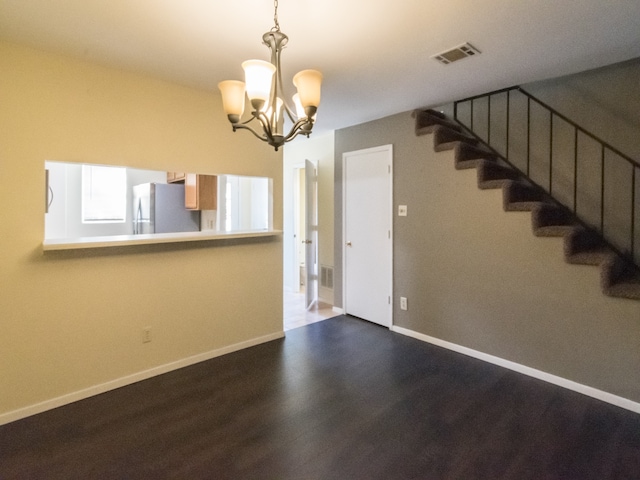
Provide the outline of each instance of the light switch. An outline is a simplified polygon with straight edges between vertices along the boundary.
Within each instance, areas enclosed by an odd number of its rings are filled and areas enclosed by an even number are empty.
[[[399,205],[398,208],[398,216],[407,216],[407,206],[405,205]]]

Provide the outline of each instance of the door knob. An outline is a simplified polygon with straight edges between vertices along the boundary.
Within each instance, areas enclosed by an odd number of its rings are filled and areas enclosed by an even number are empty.
[[[302,240],[302,243],[305,244],[310,244],[313,242],[310,240]]]
[[[350,247],[352,246],[352,242],[351,241],[347,241],[346,244],[346,246]]]

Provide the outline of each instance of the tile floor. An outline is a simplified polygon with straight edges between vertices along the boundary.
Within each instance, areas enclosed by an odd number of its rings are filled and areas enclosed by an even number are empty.
[[[340,315],[334,312],[331,305],[321,302],[312,306],[308,311],[305,307],[305,298],[304,289],[299,292],[294,292],[284,289],[284,331],[289,330],[334,317]]]

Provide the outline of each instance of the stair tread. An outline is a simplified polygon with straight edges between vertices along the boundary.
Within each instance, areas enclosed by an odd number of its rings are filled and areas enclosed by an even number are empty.
[[[542,206],[546,203],[544,197],[540,192],[530,185],[520,181],[510,180],[506,180],[503,189],[503,207],[505,211],[531,211]]]
[[[612,285],[607,288],[605,293],[609,295],[614,297],[632,299],[636,299],[640,300],[640,278],[632,278],[622,281],[618,282]]]
[[[517,201],[515,202],[510,202],[505,205],[505,211],[531,211],[542,203],[541,201]]]
[[[449,144],[456,141],[461,142],[467,143],[473,145],[477,144],[478,140],[459,131],[452,129],[442,125],[438,125],[433,128],[434,138],[434,144],[436,145]]]
[[[534,228],[534,235],[541,237],[562,237],[573,231],[573,225],[547,225]]]
[[[443,113],[433,110],[419,110],[414,112],[413,116],[416,118],[416,133],[420,135],[430,133],[438,126],[444,126],[453,130],[461,131],[462,127],[454,121],[449,119]]]
[[[599,249],[586,250],[566,255],[565,256],[566,261],[571,264],[594,265],[600,265],[608,259],[613,253],[610,249],[603,247]]]
[[[481,189],[490,189],[503,187],[507,181],[519,179],[521,174],[511,167],[497,164],[493,161],[489,161],[485,159],[480,159],[477,164],[478,176],[478,187]]]
[[[577,226],[575,219],[567,210],[556,205],[547,203],[543,203],[537,207],[532,211],[532,228],[535,235],[540,237],[565,236],[573,234]]]

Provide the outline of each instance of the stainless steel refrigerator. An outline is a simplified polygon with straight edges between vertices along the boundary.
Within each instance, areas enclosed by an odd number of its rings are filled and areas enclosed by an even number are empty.
[[[185,209],[185,188],[183,184],[144,183],[133,187],[133,234],[162,233],[200,231],[200,212]]]

